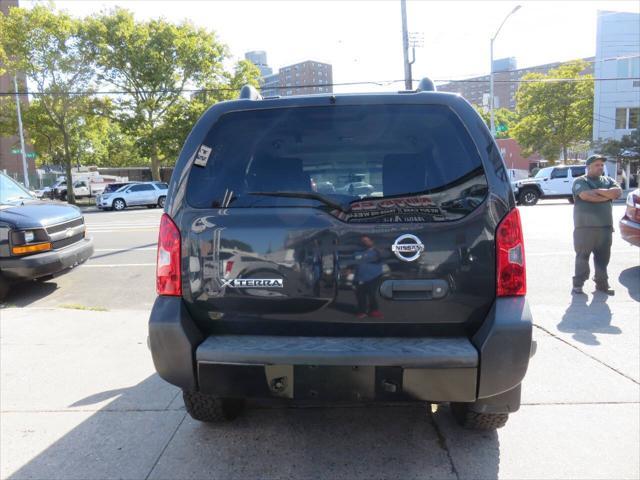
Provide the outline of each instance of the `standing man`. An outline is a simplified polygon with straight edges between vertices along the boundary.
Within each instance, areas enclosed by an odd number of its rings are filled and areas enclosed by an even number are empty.
[[[603,175],[606,157],[594,155],[586,159],[587,174],[576,179],[573,185],[574,207],[574,246],[576,254],[575,267],[575,275],[573,279],[573,294],[583,294],[583,286],[589,275],[589,258],[593,252],[594,259],[596,289],[609,295],[614,295],[614,291],[610,287],[608,282],[607,267],[609,263],[613,229],[612,206],[612,201],[620,197],[622,192],[619,184],[613,179]]]

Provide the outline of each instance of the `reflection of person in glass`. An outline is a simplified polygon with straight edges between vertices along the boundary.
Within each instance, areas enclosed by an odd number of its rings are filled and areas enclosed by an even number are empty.
[[[356,262],[354,280],[358,305],[358,311],[357,316],[359,319],[364,318],[368,315],[375,318],[382,318],[383,316],[379,309],[377,297],[378,278],[383,274],[383,266],[380,252],[374,246],[373,240],[367,236],[363,236],[360,241],[367,249],[356,253],[355,258]]]

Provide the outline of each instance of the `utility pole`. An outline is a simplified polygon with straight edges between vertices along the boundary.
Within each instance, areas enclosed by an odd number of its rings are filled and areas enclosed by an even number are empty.
[[[26,154],[21,113],[20,102],[18,91],[17,75],[14,75],[14,85],[16,102],[16,106],[18,122],[18,126],[21,149],[22,159],[23,164],[24,184],[26,188],[29,188],[28,168]]]
[[[406,0],[400,0],[401,4],[402,29],[403,51],[404,64],[404,68],[405,90],[412,90],[412,71],[411,64],[409,60],[409,37],[407,27]]]
[[[496,137],[496,132],[494,114],[494,83],[493,52],[494,42],[498,35],[502,27],[510,16],[512,15],[521,8],[521,5],[517,5],[504,19],[498,28],[494,36],[490,40],[490,63],[491,61],[490,70],[490,97],[489,101],[490,107],[490,127],[491,133],[494,138]]]

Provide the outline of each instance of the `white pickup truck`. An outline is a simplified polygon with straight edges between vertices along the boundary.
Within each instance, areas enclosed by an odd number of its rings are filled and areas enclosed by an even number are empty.
[[[73,185],[75,198],[89,197],[93,197],[103,192],[107,185],[114,182],[124,182],[128,181],[128,177],[120,177],[110,176],[106,177],[102,176],[93,175],[80,178],[75,180]],[[65,179],[59,179],[51,188],[49,191],[51,197],[66,200],[67,192],[67,183]]]
[[[520,180],[512,182],[512,187],[516,198],[519,204],[527,206],[534,205],[541,199],[568,199],[572,204],[573,200],[572,186],[575,179],[581,176],[585,175],[586,169],[585,165],[575,165],[571,166],[558,166],[542,168],[538,172],[534,177]],[[606,164],[604,175],[609,175]]]

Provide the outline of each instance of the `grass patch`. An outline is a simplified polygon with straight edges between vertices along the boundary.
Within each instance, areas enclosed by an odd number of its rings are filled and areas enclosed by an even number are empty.
[[[60,308],[69,309],[88,311],[108,311],[108,309],[104,307],[94,306],[86,306],[78,304],[63,304],[59,306]]]

